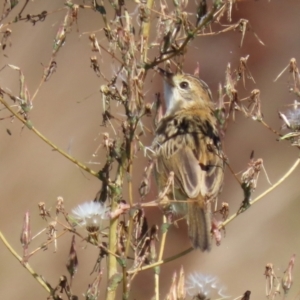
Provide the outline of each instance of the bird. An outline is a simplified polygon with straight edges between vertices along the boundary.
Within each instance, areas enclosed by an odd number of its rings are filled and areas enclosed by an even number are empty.
[[[151,147],[154,154],[155,167],[154,171],[159,190],[163,191],[169,183],[170,175],[173,180],[173,186],[167,189],[166,197],[172,201],[173,210],[186,215],[188,226],[188,232],[193,248],[208,252],[211,248],[211,204],[218,196],[223,186],[224,174],[224,159],[218,125],[218,121],[215,115],[211,91],[206,83],[193,75],[181,73],[172,73],[159,68],[158,73],[162,75],[164,82],[164,96],[166,111],[158,123]]]

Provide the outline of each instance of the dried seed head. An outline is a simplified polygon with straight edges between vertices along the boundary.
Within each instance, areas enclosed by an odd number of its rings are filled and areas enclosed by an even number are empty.
[[[192,273],[187,277],[186,284],[186,290],[188,295],[193,296],[197,299],[199,298],[196,298],[200,296],[203,297],[199,299],[219,299],[220,297],[223,299],[230,297],[224,293],[227,291],[225,286],[221,284],[216,276],[209,275],[205,275],[200,273]]]
[[[49,210],[47,210],[44,202],[39,202],[38,204],[39,210],[39,214],[44,220],[46,217],[50,217],[50,215]]]
[[[100,284],[102,279],[102,275],[103,275],[102,271],[100,270],[93,282],[92,284],[89,284],[87,291],[85,295],[85,299],[91,300],[98,299],[98,298],[100,291]]]
[[[146,103],[145,108],[145,113],[147,116],[151,116],[152,107],[153,105],[149,103]]]
[[[242,300],[250,300],[251,291],[246,291],[241,299]]]
[[[24,248],[27,248],[31,241],[31,236],[30,219],[29,213],[28,210],[25,214],[23,223],[22,230],[20,238],[21,243]]]
[[[90,202],[86,202],[82,204],[77,206],[76,208],[72,210],[73,217],[78,221],[80,226],[85,226],[88,232],[91,233],[95,233],[100,231],[102,226],[102,220],[105,219],[106,211],[106,207],[101,203],[92,201]]]
[[[289,262],[289,264],[287,268],[284,273],[284,276],[282,278],[282,287],[286,295],[288,293],[293,283],[293,279],[292,272],[295,262],[295,253],[291,258]]]
[[[274,272],[273,268],[273,264],[272,263],[268,263],[265,268],[265,270],[264,274],[266,277],[270,277],[273,276]]]
[[[59,196],[58,198],[57,196],[56,209],[56,214],[58,214],[60,212],[64,212],[64,201],[63,197]]]
[[[55,221],[51,221],[53,222],[49,222],[48,226],[47,230],[48,228],[48,233],[47,231],[48,236],[48,240],[52,239],[54,237],[57,230],[56,229],[57,222]]]
[[[225,202],[222,202],[222,205],[220,211],[219,211],[223,218],[223,220],[226,220],[228,218],[229,212],[229,204]]]
[[[300,131],[300,108],[296,107],[298,108],[287,111],[286,115],[285,115],[287,120],[288,120],[289,125],[286,124],[287,127],[293,131]]]
[[[68,260],[66,266],[70,274],[71,278],[73,278],[77,271],[78,265],[78,260],[75,245],[75,236],[74,234],[72,238],[71,245]]]
[[[215,241],[216,241],[216,245],[219,246],[221,243],[222,236],[221,231],[221,222],[218,221],[214,219],[213,218],[212,223],[211,232]]]

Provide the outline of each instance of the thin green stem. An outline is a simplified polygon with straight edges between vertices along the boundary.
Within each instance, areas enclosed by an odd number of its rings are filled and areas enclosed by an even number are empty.
[[[15,112],[2,97],[0,97],[0,101],[12,114],[28,128],[32,131],[40,138],[51,147],[69,160],[79,167],[85,171],[98,178],[98,173],[84,165],[73,157],[59,148],[52,142],[46,138],[43,134],[38,131],[29,120],[25,120],[21,115]]]
[[[0,238],[6,247],[12,254],[24,267],[32,276],[47,292],[49,294],[51,294],[53,290],[49,284],[49,283],[46,282],[45,279],[36,273],[28,263],[24,263],[22,257],[20,257],[10,244],[2,233],[1,231],[0,233]]]

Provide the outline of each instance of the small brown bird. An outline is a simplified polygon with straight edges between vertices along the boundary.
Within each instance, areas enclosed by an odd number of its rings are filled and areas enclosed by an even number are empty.
[[[167,196],[170,200],[187,200],[187,205],[179,203],[174,204],[174,210],[187,214],[188,231],[193,247],[201,249],[202,251],[209,250],[211,245],[211,215],[210,204],[217,197],[223,184],[224,162],[217,125],[217,120],[214,113],[211,93],[206,83],[191,75],[185,74],[173,74],[160,69],[159,72],[164,76],[164,96],[166,104],[166,113],[157,126],[155,139],[152,144],[156,159],[155,173],[160,191],[166,188],[170,174],[174,174],[174,186],[169,188]]]

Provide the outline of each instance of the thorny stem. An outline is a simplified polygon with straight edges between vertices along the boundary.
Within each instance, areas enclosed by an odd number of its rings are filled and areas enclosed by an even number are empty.
[[[0,233],[0,238],[6,247],[12,254],[24,267],[43,288],[50,294],[53,292],[53,289],[47,282],[32,269],[28,263],[24,263],[23,260],[11,246],[7,240],[2,233],[1,231]]]
[[[47,144],[62,155],[79,167],[85,171],[98,178],[98,173],[91,169],[86,166],[67,153],[62,150],[49,140],[41,133],[37,130],[29,120],[26,120],[13,110],[2,97],[0,97],[0,101],[11,113],[29,129],[32,131]]]

